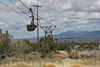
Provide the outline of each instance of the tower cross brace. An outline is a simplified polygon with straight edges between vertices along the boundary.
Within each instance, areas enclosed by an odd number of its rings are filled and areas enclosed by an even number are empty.
[[[46,41],[46,36],[51,35],[53,44],[53,50],[55,53],[55,47],[53,38],[53,34],[52,33],[56,27],[57,26],[40,26],[43,30],[45,33],[45,39]]]

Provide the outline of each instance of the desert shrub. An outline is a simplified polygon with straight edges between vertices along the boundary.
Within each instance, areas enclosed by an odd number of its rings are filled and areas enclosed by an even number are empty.
[[[81,63],[79,64],[90,65],[88,64],[92,65],[91,64],[93,65],[97,63],[95,62],[91,60],[92,61],[88,60],[84,60],[79,62]]]
[[[53,64],[48,64],[50,65],[46,65],[45,67],[57,67]]]
[[[45,58],[47,55],[47,54],[51,52],[49,45],[46,41],[42,41],[44,42],[41,42],[40,46],[40,50],[41,58]]]
[[[14,62],[19,62],[19,60],[17,58],[13,57],[6,57],[6,58],[2,60],[2,64],[8,64]]]
[[[74,59],[79,59],[80,57],[77,51],[75,51],[71,52],[68,56],[69,58]]]
[[[8,67],[8,65],[6,64],[2,64],[1,67]]]
[[[73,65],[69,67],[80,67],[80,64],[76,63]]]
[[[95,55],[94,54],[88,55],[90,54],[81,54],[80,57],[80,59],[90,59],[95,57]]]
[[[4,32],[6,33],[2,33],[1,28],[0,30],[0,53],[3,54],[9,55],[9,48],[10,50],[9,46],[11,42],[12,35],[8,33],[10,32],[6,31]]]
[[[0,44],[0,54],[2,51],[3,43],[1,41]]]
[[[16,41],[18,42],[14,43],[10,46],[11,48],[11,53],[10,54],[18,55],[22,54],[26,54],[32,52],[33,50],[32,44],[31,46],[28,40],[19,40],[21,41]]]
[[[53,57],[53,56],[50,52],[48,55],[48,58],[52,59]]]
[[[38,47],[38,44],[36,43],[31,43],[29,44],[33,47],[33,51],[36,51]]]
[[[41,38],[40,41],[40,50],[41,58],[45,58],[47,55],[48,54],[53,51],[53,45],[52,38],[49,34],[47,38],[46,36],[46,40],[45,38]]]
[[[24,63],[18,63],[13,66],[14,67],[30,67]]]
[[[58,50],[67,50],[67,48],[70,44],[71,46],[71,43],[67,43],[59,42],[60,43],[55,42],[54,45],[55,43],[55,49]]]

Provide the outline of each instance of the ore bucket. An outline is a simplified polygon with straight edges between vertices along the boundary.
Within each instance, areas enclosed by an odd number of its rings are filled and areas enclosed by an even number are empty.
[[[35,25],[26,25],[27,27],[27,31],[34,31],[37,26]]]

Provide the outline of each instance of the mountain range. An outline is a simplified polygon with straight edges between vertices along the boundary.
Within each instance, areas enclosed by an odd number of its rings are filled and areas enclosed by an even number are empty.
[[[67,39],[80,38],[87,38],[91,39],[92,38],[96,38],[94,39],[100,38],[100,31],[66,31],[68,32],[59,33],[61,34],[57,34],[53,35],[56,37],[54,38],[60,38],[60,39],[64,38]],[[36,37],[32,38],[27,38],[25,39],[34,40],[32,39],[36,40],[38,38]],[[19,39],[12,39],[15,40],[21,40]],[[40,38],[43,37],[45,36],[40,36]]]
[[[66,31],[68,32],[64,32],[59,34],[54,35],[56,39],[57,38],[92,38],[90,37],[95,38],[93,37],[97,38],[95,37],[100,37],[100,31]]]

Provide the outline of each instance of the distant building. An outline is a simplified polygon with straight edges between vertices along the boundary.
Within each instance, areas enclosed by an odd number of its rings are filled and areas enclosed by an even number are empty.
[[[84,48],[85,50],[88,49],[90,50],[93,49],[94,46],[92,45],[85,45]]]

